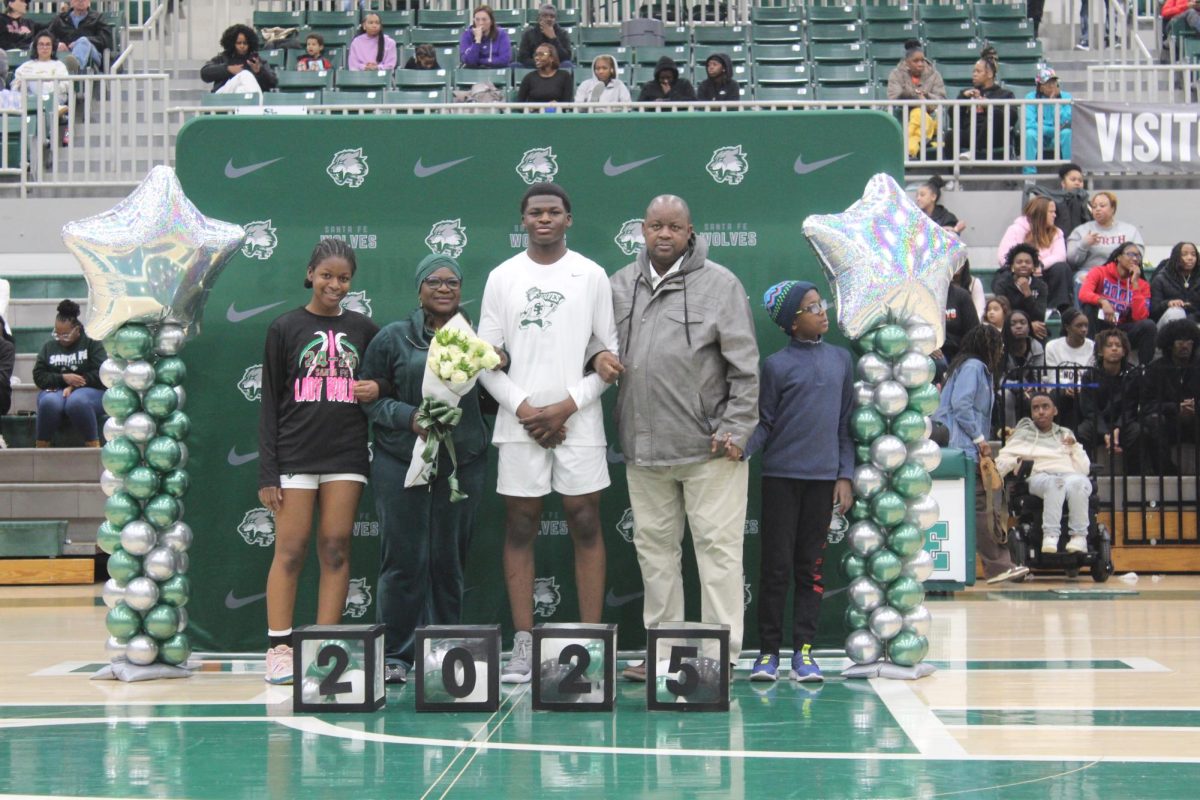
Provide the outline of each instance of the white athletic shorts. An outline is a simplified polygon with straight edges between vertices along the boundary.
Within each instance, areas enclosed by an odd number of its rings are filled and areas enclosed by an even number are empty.
[[[280,474],[280,488],[285,489],[298,489],[317,490],[320,484],[336,481],[355,481],[365,484],[369,482],[366,476],[353,473],[331,473],[327,474]]]
[[[610,485],[606,459],[606,448],[602,445],[560,445],[552,449],[544,448],[532,442],[506,442],[497,444],[499,452],[497,494],[518,497],[541,497],[553,491],[561,495],[572,496],[584,495],[604,489]]]

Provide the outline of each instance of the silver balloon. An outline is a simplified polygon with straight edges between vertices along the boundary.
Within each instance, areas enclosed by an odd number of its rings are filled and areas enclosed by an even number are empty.
[[[886,380],[876,386],[874,392],[874,407],[883,415],[890,418],[904,410],[908,404],[908,392],[900,383],[894,380]]]
[[[933,559],[929,551],[922,549],[902,563],[902,574],[913,578],[921,582],[928,580],[934,569]]]
[[[128,362],[123,375],[125,385],[139,392],[144,392],[154,384],[155,378],[155,369],[149,362],[142,360],[137,360]]]
[[[109,635],[106,640],[104,647],[106,655],[111,663],[121,657],[125,656],[127,647],[129,640]]]
[[[878,584],[868,577],[861,576],[850,583],[848,590],[849,601],[854,607],[863,612],[868,613],[873,611],[884,603],[884,592]]]
[[[158,538],[158,545],[168,547],[177,553],[183,553],[189,549],[193,540],[193,532],[189,525],[181,521],[177,521],[163,529]]]
[[[180,385],[181,386],[174,386],[173,389],[176,394],[178,399],[177,406],[177,410],[183,410],[186,405],[187,395],[184,387]]]
[[[940,509],[936,500],[930,495],[926,495],[907,501],[907,507],[905,521],[915,525],[920,531],[926,531],[936,523],[940,517]]]
[[[852,632],[845,641],[845,649],[848,657],[857,664],[863,665],[877,662],[883,654],[883,645],[876,636],[866,629],[862,629]]]
[[[108,388],[122,384],[124,380],[124,370],[127,364],[124,360],[112,357],[108,357],[101,365],[99,371],[99,377],[102,384]]]
[[[928,438],[922,438],[912,443],[907,446],[907,461],[920,465],[926,472],[931,473],[940,465],[942,456],[941,449],[937,443]]]
[[[176,552],[176,574],[185,574],[188,572],[190,565],[190,558],[188,552]]]
[[[873,497],[886,487],[886,477],[883,472],[872,464],[861,464],[855,467],[852,479],[853,490],[856,496],[865,500]]]
[[[142,520],[135,520],[128,523],[121,529],[120,538],[122,548],[132,555],[143,556],[149,553],[155,548],[157,537],[157,530],[150,524]]]
[[[855,406],[858,407],[873,405],[874,401],[874,389],[871,383],[863,380],[859,380],[854,383]]]
[[[138,577],[129,581],[125,589],[124,599],[127,605],[139,612],[145,613],[157,604],[159,596],[159,588],[156,582],[146,577]]]
[[[860,357],[857,363],[857,375],[859,379],[871,384],[877,384],[891,377],[893,367],[877,353],[869,352]]]
[[[874,610],[871,614],[869,621],[869,628],[876,637],[882,641],[888,641],[901,631],[903,619],[901,613],[893,607],[885,605]]]
[[[189,619],[186,608],[178,608],[177,611],[179,621],[177,627],[177,632],[182,632],[187,628]]]
[[[62,240],[79,262],[88,286],[88,310],[84,325],[90,337],[100,340],[127,322],[155,323],[169,318],[178,320],[187,337],[198,335],[203,308],[212,286],[230,258],[239,250],[246,234],[241,226],[206,217],[188,200],[172,168],[160,165],[153,168],[139,186],[109,211],[62,226]]]
[[[167,580],[175,574],[177,565],[176,555],[174,551],[167,547],[156,547],[143,558],[142,567],[144,574],[153,579],[161,582]]]
[[[103,433],[106,441],[112,441],[124,435],[124,427],[121,421],[114,417],[109,417],[104,424]]]
[[[106,496],[111,497],[115,492],[124,489],[124,479],[115,475],[108,470],[103,470],[100,477],[100,488]]]
[[[189,452],[187,444],[183,442],[179,442],[180,454],[180,459],[176,466],[177,468],[182,469],[187,465],[189,458]],[[181,387],[175,387],[178,391]]]
[[[900,466],[905,462],[908,452],[903,441],[894,435],[886,434],[875,439],[870,446],[870,455],[872,463],[879,469],[886,472],[890,472]]]
[[[154,340],[154,352],[161,356],[170,356],[177,355],[183,348],[185,337],[184,331],[180,326],[173,324],[163,324],[156,333]]]
[[[880,549],[884,544],[885,538],[881,530],[874,522],[867,520],[861,520],[852,524],[846,533],[847,543],[852,552],[859,557],[866,558]]]
[[[932,616],[926,605],[922,603],[903,615],[903,629],[917,634],[923,636],[928,636],[932,626]]]
[[[102,594],[102,598],[106,607],[113,608],[124,599],[125,590],[125,586],[111,577],[103,584]]]
[[[893,367],[894,378],[905,387],[914,388],[930,382],[935,376],[935,366],[931,358],[921,353],[909,350]]]
[[[929,355],[938,348],[937,333],[932,326],[924,323],[918,323],[909,326],[907,330],[910,348],[925,355]]]
[[[148,414],[144,412],[136,412],[127,416],[124,422],[124,434],[137,444],[145,444],[156,435],[157,427],[155,420]]]
[[[133,664],[142,666],[152,664],[158,656],[158,646],[152,637],[142,634],[130,638],[126,647],[125,654],[128,661]]]

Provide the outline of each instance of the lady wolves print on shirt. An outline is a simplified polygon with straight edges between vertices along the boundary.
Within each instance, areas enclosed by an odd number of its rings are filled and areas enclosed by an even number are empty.
[[[317,330],[316,336],[302,351],[299,357],[300,374],[294,382],[294,398],[296,402],[318,402],[323,399],[333,402],[356,403],[353,388],[355,373],[361,361],[360,353],[347,339],[347,333],[330,330],[324,331]]]

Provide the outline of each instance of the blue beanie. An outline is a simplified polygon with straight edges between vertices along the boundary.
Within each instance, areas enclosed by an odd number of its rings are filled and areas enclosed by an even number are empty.
[[[813,284],[806,281],[789,280],[781,282],[772,286],[764,293],[763,300],[764,307],[772,321],[780,327],[786,334],[791,335],[793,321],[799,309],[803,298],[808,292],[818,288]]]

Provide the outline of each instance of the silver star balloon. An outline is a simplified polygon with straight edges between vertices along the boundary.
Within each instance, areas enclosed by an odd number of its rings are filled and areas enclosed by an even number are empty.
[[[199,333],[202,311],[209,292],[225,264],[240,247],[246,233],[241,226],[206,217],[188,200],[172,168],[157,165],[133,192],[108,212],[66,224],[61,231],[64,242],[80,263],[89,288],[88,306],[84,323],[90,336],[100,340],[127,322],[157,323],[169,321],[180,325],[189,339]]]
[[[939,348],[944,340],[944,317],[949,281],[968,256],[965,245],[923,213],[888,174],[877,174],[870,179],[861,198],[841,214],[811,215],[803,221],[803,231],[822,263],[835,290],[838,326],[845,335],[854,340],[886,320],[908,325],[920,321],[933,326]]]

